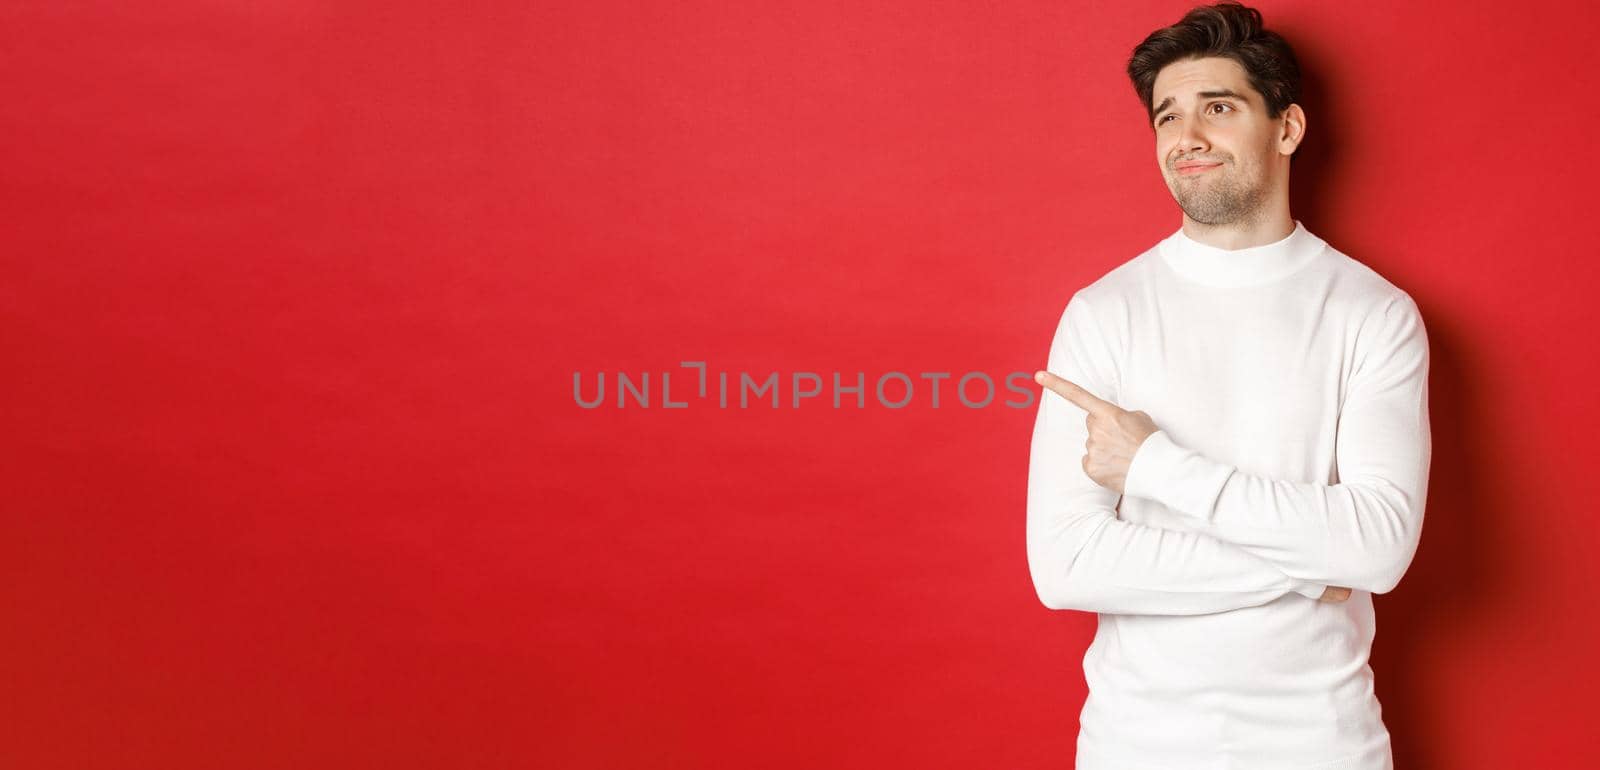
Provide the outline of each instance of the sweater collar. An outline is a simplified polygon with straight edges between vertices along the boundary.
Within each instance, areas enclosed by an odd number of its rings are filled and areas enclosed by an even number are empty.
[[[1273,243],[1233,250],[1219,248],[1196,241],[1185,234],[1181,228],[1160,243],[1158,250],[1164,262],[1183,277],[1204,285],[1216,287],[1236,287],[1260,285],[1285,277],[1306,264],[1323,250],[1325,242],[1309,232],[1299,220],[1295,220],[1295,227],[1287,237]]]

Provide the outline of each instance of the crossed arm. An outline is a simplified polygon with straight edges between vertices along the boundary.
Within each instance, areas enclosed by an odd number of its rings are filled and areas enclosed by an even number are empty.
[[[1189,615],[1219,612],[1264,604],[1292,590],[1316,599],[1325,587],[1289,576],[1267,561],[1206,533],[1171,530],[1118,520],[1115,509],[1120,494],[1088,477],[1081,462],[1087,437],[1086,410],[1071,401],[1044,394],[1037,413],[1030,452],[1027,498],[1027,549],[1029,568],[1038,597],[1047,608],[1123,614]],[[1049,352],[1047,368],[1110,400],[1108,361],[1094,334],[1087,308],[1076,295],[1067,305]]]
[[[1117,409],[1109,386],[1109,359],[1083,302],[1075,295],[1064,313],[1051,349],[1048,368],[1080,386],[1080,396],[1042,399],[1035,425],[1029,469],[1027,533],[1029,566],[1039,598],[1049,608],[1100,612],[1180,615],[1209,613],[1263,604],[1292,590],[1311,598],[1321,597],[1327,586],[1348,586],[1381,594],[1393,588],[1413,556],[1420,532],[1430,450],[1426,399],[1427,343],[1420,316],[1408,297],[1389,303],[1364,330],[1340,422],[1336,449],[1342,481],[1334,485],[1281,481],[1250,475],[1184,447],[1160,430],[1144,439],[1127,470],[1124,493],[1156,500],[1196,520],[1200,531],[1178,531],[1125,522],[1114,516],[1118,492],[1089,477],[1082,459],[1090,410]]]
[[[1429,348],[1422,319],[1413,301],[1402,294],[1373,313],[1359,333],[1356,360],[1339,418],[1335,450],[1339,481],[1333,485],[1276,480],[1246,473],[1182,446],[1162,429],[1149,436],[1135,454],[1127,473],[1124,493],[1154,500],[1195,519],[1202,530],[1265,560],[1290,577],[1384,594],[1395,588],[1412,560],[1420,540],[1431,457],[1431,431],[1428,409]]]

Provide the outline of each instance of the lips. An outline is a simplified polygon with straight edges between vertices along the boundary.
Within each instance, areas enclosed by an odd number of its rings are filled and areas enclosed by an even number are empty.
[[[1213,168],[1220,166],[1221,162],[1183,162],[1176,165],[1178,175],[1191,175],[1201,173]]]

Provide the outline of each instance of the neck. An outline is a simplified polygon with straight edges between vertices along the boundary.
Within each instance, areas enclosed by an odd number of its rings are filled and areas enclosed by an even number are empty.
[[[1272,207],[1270,211],[1260,212],[1237,222],[1212,225],[1193,220],[1186,212],[1183,216],[1182,229],[1185,235],[1197,242],[1225,250],[1234,250],[1274,243],[1288,236],[1296,227],[1285,201],[1284,205]]]

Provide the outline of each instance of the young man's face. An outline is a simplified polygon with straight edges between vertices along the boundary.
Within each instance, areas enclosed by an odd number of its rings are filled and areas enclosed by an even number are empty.
[[[1268,118],[1263,97],[1249,85],[1245,69],[1231,58],[1208,57],[1176,62],[1163,68],[1156,77],[1151,98],[1157,112],[1153,117],[1158,161],[1168,186],[1181,208],[1193,221],[1210,225],[1248,224],[1264,211],[1274,195],[1287,195],[1288,154],[1280,152],[1284,130],[1283,114],[1276,120]]]

